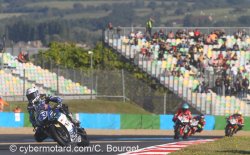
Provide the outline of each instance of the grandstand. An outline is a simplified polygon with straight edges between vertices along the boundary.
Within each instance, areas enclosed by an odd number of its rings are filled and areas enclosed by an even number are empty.
[[[132,60],[136,65],[148,74],[156,79],[162,84],[184,100],[189,102],[198,110],[206,114],[219,115],[228,115],[237,110],[241,111],[245,115],[250,115],[250,108],[247,102],[237,95],[226,95],[216,93],[211,87],[215,84],[207,76],[215,76],[211,79],[215,79],[216,72],[226,70],[223,66],[229,66],[228,69],[235,65],[239,74],[250,79],[250,72],[246,69],[245,65],[249,62],[250,58],[249,48],[250,46],[250,38],[247,33],[249,29],[242,29],[242,31],[238,31],[237,29],[227,29],[221,30],[219,29],[199,28],[200,30],[193,28],[189,28],[182,30],[171,28],[154,28],[154,35],[151,37],[143,33],[146,30],[143,28],[121,28],[120,32],[105,30],[105,43],[127,58],[128,60]],[[193,55],[197,61],[201,56],[203,62],[197,64],[193,63],[183,63],[182,60],[189,62],[191,47],[195,47],[195,51]],[[200,92],[194,91],[202,84],[202,80],[210,83],[210,87],[207,91]],[[218,59],[220,53],[225,58],[230,54],[230,58],[226,59]],[[199,36],[195,36],[196,31],[200,31]],[[227,76],[234,79],[234,77],[228,74]],[[248,100],[248,94],[246,99]]]
[[[58,76],[57,74],[46,69],[41,68],[40,66],[36,66],[30,62],[28,63],[21,63],[13,56],[9,53],[1,53],[0,57],[2,57],[3,63],[5,67],[0,71],[0,88],[1,86],[0,92],[1,96],[3,96],[7,99],[20,100],[24,100],[23,96],[27,88],[32,87],[37,87],[41,93],[62,95],[65,96],[78,96],[78,98],[85,98],[91,95],[95,93],[94,89],[91,93],[91,89],[87,88],[86,86],[82,86],[79,82],[74,82],[70,79],[67,79],[62,76]]]

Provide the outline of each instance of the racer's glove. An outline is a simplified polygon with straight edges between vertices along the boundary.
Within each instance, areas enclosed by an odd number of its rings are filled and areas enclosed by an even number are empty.
[[[59,109],[63,108],[62,107],[62,103],[58,103],[58,104],[54,106],[54,108]]]
[[[35,110],[34,106],[33,105],[29,105],[27,108],[28,111],[32,111]]]

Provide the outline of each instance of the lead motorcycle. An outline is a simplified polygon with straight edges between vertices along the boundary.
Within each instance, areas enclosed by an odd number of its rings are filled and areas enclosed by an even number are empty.
[[[60,145],[63,146],[74,145],[83,146],[87,146],[89,145],[89,141],[87,137],[87,134],[84,128],[80,128],[80,125],[78,125],[74,124],[70,118],[71,118],[67,113],[63,107],[54,107],[52,108],[49,103],[48,106],[47,110],[41,111],[38,115],[38,119],[43,122],[43,124],[40,128],[42,131],[44,133],[55,141]]]
[[[232,117],[233,118],[228,119],[230,118],[227,119],[227,124],[225,130],[225,136],[232,137],[230,136],[234,136],[232,135],[235,134],[235,133],[238,129],[239,125],[238,127],[238,120],[236,118]]]
[[[179,115],[181,116],[178,116],[175,124],[175,132],[174,139],[179,139],[179,137],[182,137],[183,139],[187,139],[191,132],[190,121],[187,116],[183,115]]]

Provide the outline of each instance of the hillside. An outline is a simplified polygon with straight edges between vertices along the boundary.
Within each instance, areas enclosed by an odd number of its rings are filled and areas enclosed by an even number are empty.
[[[249,9],[245,6],[249,6],[250,1],[244,0],[239,1],[231,0],[221,0],[218,2],[214,0],[209,1],[203,0],[199,0],[178,1],[170,0],[166,1],[162,0],[155,1],[151,0],[100,0],[43,0],[21,0],[17,1],[11,0],[0,0],[0,33],[2,34],[6,33],[7,37],[7,42],[11,40],[15,42],[21,41],[40,40],[45,44],[47,44],[52,41],[74,41],[87,43],[93,45],[96,41],[100,40],[101,34],[101,30],[107,26],[108,22],[112,22],[114,26],[144,26],[148,18],[152,16],[155,21],[153,26],[238,26],[247,26],[250,24],[248,19]]]

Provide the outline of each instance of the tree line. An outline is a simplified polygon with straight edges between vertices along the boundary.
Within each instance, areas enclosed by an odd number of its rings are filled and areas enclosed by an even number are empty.
[[[206,1],[208,0],[189,0],[185,2],[178,0],[177,1],[171,0],[167,1],[159,0],[161,1],[148,0],[150,1],[137,0],[127,3],[104,4],[96,6],[85,6],[79,1],[75,1],[72,8],[64,9],[44,7],[27,7],[26,4],[37,2],[40,0],[0,0],[0,2],[7,3],[4,5],[0,5],[0,12],[5,13],[24,13],[28,14],[18,17],[14,17],[6,19],[2,19],[0,23],[0,32],[6,34],[8,40],[11,40],[15,42],[21,41],[40,40],[47,46],[52,41],[65,41],[80,42],[90,44],[94,47],[95,43],[101,40],[102,35],[101,30],[105,28],[109,22],[112,22],[114,26],[144,26],[149,17],[153,16],[155,21],[154,26],[173,26],[173,20],[168,20],[164,23],[161,22],[161,18],[165,16],[178,15],[183,15],[183,19],[178,20],[184,26],[243,26],[249,26],[249,20],[247,20],[250,16],[246,15],[239,17],[235,21],[227,20],[211,21],[207,15],[198,17],[195,15],[187,13],[195,10],[230,7],[234,8],[230,13],[234,13],[247,11],[246,7],[250,2],[246,0],[239,1],[237,0],[222,0],[218,1],[214,0]],[[98,11],[103,11],[108,13],[108,15],[104,17],[94,18],[87,18],[67,19],[63,18],[68,15],[74,15],[77,13],[92,13]],[[139,8],[144,9],[149,9],[154,10],[149,14],[145,14],[145,16],[138,16],[135,10]],[[159,11],[159,8],[163,8],[163,11]]]

